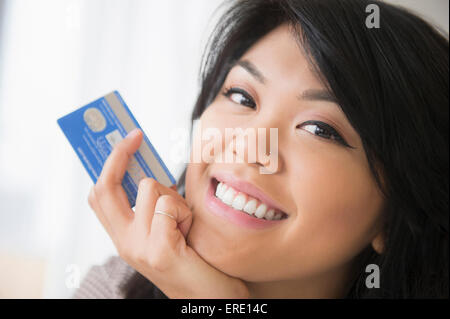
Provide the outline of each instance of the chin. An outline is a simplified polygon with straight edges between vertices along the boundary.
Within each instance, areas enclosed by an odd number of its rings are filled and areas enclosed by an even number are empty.
[[[210,265],[222,272],[232,277],[239,278],[246,281],[264,281],[265,275],[261,276],[258,271],[255,271],[258,263],[247,260],[249,254],[235,249],[231,245],[223,246],[224,239],[219,238],[217,234],[213,230],[209,231],[210,228],[198,221],[194,220],[190,231],[186,239],[187,243],[192,249],[196,251],[198,255]]]

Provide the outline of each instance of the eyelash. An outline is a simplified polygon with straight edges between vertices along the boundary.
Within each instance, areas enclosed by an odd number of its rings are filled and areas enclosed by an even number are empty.
[[[229,98],[230,98],[231,95],[236,93],[241,94],[249,101],[250,101],[250,105],[242,104],[240,105],[244,105],[251,108],[256,108],[256,104],[253,99],[246,91],[239,88],[225,88],[225,89],[222,94],[226,97]],[[233,102],[237,103],[238,102],[233,101]]]
[[[315,126],[317,127],[314,132],[308,131],[317,136],[330,140],[335,141],[347,147],[352,148],[354,148],[348,144],[335,129],[326,123],[319,121],[315,121],[311,120],[303,123],[297,126],[297,128],[299,128],[305,126]],[[325,137],[322,135],[325,135],[329,137]]]
[[[306,125],[312,126],[310,125],[318,126],[314,132],[307,131],[317,136],[330,140],[335,141],[340,144],[347,147],[354,148],[348,144],[335,129],[326,123],[319,121],[310,120],[296,126],[296,128],[300,128]],[[238,94],[242,94],[247,101],[247,104],[242,104],[232,100],[231,101],[254,109],[256,108],[256,104],[253,99],[246,91],[239,88],[235,88],[231,87],[232,88],[225,88],[222,95],[230,99],[231,95],[236,93]]]

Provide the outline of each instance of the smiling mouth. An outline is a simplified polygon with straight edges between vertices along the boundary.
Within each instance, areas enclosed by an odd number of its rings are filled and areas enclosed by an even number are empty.
[[[272,207],[259,199],[244,192],[238,190],[229,185],[225,182],[217,180],[216,178],[212,178],[212,184],[214,191],[215,197],[219,199],[224,204],[232,208],[255,218],[260,219],[274,221],[280,220],[288,218],[288,215],[278,209]]]

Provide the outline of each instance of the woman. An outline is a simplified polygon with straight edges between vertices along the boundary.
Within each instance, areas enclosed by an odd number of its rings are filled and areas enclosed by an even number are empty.
[[[448,41],[427,23],[403,9],[377,1],[321,1],[288,0],[282,1],[253,0],[233,2],[221,19],[210,40],[202,68],[202,86],[192,117],[201,120],[202,129],[214,128],[223,134],[227,128],[262,129],[277,128],[277,166],[267,175],[259,171],[271,165],[260,158],[253,162],[244,154],[241,162],[225,163],[219,158],[227,153],[240,157],[234,138],[218,138],[210,161],[190,162],[178,183],[178,192],[147,178],[140,183],[135,213],[129,207],[120,184],[129,156],[141,145],[142,133],[135,130],[113,151],[89,197],[89,202],[118,249],[120,257],[113,257],[102,267],[93,267],[74,297],[137,298],[405,298],[448,298]],[[379,27],[370,27],[371,11],[365,11],[370,3],[379,7]],[[200,138],[199,142],[203,147],[207,142]]]

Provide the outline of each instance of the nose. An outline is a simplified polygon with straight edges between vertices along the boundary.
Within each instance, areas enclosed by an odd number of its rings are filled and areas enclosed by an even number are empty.
[[[225,161],[230,160],[236,163],[246,163],[253,164],[259,167],[259,172],[262,174],[274,174],[280,170],[279,152],[278,143],[278,128],[270,127],[255,127],[251,126],[244,128],[236,128],[225,130],[225,139],[227,147],[225,153]]]

